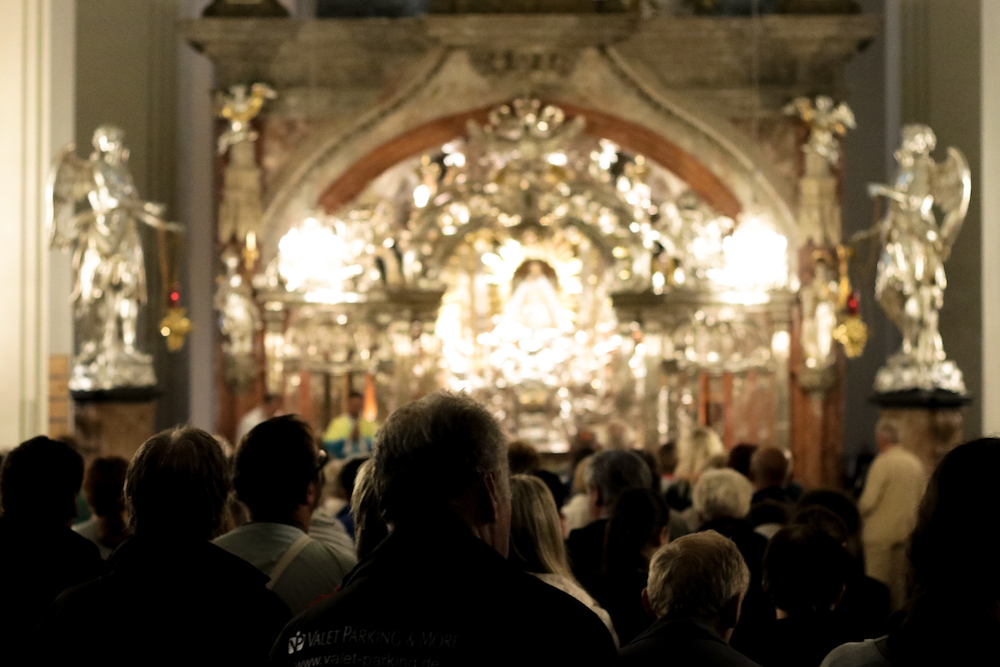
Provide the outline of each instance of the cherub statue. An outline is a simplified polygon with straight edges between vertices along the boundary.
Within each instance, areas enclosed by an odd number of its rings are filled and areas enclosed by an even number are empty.
[[[823,159],[828,174],[830,168],[838,165],[840,161],[840,139],[844,137],[848,130],[856,127],[855,115],[845,102],[835,105],[833,99],[827,96],[817,96],[814,101],[807,97],[801,97],[794,100],[783,109],[786,115],[799,117],[810,129],[810,136],[803,148],[807,156],[813,154]],[[822,168],[821,164],[807,164],[807,172],[816,171],[817,167]],[[813,173],[808,175],[821,175]]]
[[[218,139],[218,151],[220,155],[226,153],[229,147],[244,141],[254,142],[257,138],[257,133],[250,128],[250,123],[260,112],[266,99],[276,99],[277,93],[266,84],[256,83],[249,88],[245,85],[231,85],[229,94],[217,93],[216,102],[219,116],[229,121],[230,126]]]
[[[48,185],[48,223],[52,248],[73,251],[72,266],[76,274],[73,295],[77,347],[69,388],[75,391],[109,390],[114,388],[153,386],[156,380],[150,355],[138,351],[137,324],[140,307],[147,301],[146,276],[143,251],[137,223],[141,222],[159,230],[181,233],[182,226],[164,221],[165,205],[143,201],[138,195],[128,168],[129,153],[123,144],[124,132],[116,126],[104,125],[96,129],[93,136],[94,151],[87,160],[76,157],[74,144],[67,145],[56,156]]]
[[[876,376],[876,391],[889,392],[917,389],[928,391],[943,390],[964,394],[965,386],[961,371],[945,357],[938,318],[947,284],[944,267],[967,213],[971,197],[971,175],[968,163],[962,152],[953,147],[948,149],[948,159],[936,164],[931,156],[936,144],[935,132],[925,125],[913,124],[902,128],[902,145],[895,155],[899,168],[894,185],[871,184],[868,191],[872,197],[885,197],[888,204],[885,217],[870,230],[856,235],[854,241],[877,236],[882,246],[876,278],[876,297],[903,335],[902,348]],[[936,207],[944,217],[939,224],[934,212]]]

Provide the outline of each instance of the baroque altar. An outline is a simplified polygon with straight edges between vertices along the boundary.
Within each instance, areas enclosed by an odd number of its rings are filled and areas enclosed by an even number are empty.
[[[366,392],[368,413],[382,417],[395,406],[441,387],[467,391],[491,405],[510,433],[550,451],[561,451],[577,429],[623,421],[636,445],[652,448],[702,423],[716,428],[729,447],[745,440],[790,449],[799,479],[809,484],[833,482],[839,468],[838,405],[842,405],[844,351],[834,332],[852,322],[838,279],[840,133],[811,118],[784,113],[789,101],[822,93],[842,100],[840,69],[879,30],[877,18],[856,15],[768,16],[758,19],[658,16],[627,12],[597,16],[581,14],[435,15],[395,19],[203,19],[185,24],[188,41],[213,58],[218,90],[265,84],[276,93],[250,121],[258,163],[261,213],[247,227],[227,219],[227,229],[243,229],[220,240],[220,285],[236,286],[231,302],[257,313],[235,318],[219,349],[223,368],[249,368],[249,373],[220,375],[220,427],[229,428],[266,393],[284,396],[285,408],[302,414],[320,428],[337,412],[347,389]],[[833,154],[809,157],[824,141]],[[229,297],[217,301],[224,319]]]

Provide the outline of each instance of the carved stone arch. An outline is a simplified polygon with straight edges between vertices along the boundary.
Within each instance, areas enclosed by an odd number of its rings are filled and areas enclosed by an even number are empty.
[[[488,77],[476,71],[469,53],[463,50],[444,50],[428,61],[423,74],[413,85],[349,127],[332,128],[310,141],[317,149],[286,170],[284,179],[269,203],[263,219],[265,261],[269,260],[281,236],[320,207],[330,210],[348,202],[379,174],[399,162],[464,134],[467,121],[484,122],[489,109],[527,93],[563,108],[568,116],[585,115],[588,134],[612,140],[631,151],[640,152],[677,174],[720,213],[734,217],[750,207],[770,217],[778,230],[789,238],[789,263],[794,268],[798,244],[793,208],[793,184],[783,182],[765,156],[727,120],[636,76],[610,49],[586,49],[579,55],[573,75],[529,89],[518,76]]]

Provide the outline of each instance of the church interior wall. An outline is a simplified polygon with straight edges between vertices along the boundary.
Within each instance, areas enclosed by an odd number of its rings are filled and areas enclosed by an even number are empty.
[[[981,403],[983,407],[983,434],[1000,434],[1000,345],[996,345],[996,336],[1000,329],[1000,188],[991,185],[1000,182],[1000,40],[986,38],[982,43],[982,166],[981,181],[984,185],[981,190],[982,198],[982,310],[983,316],[982,341],[983,362],[982,367],[983,386]],[[1000,35],[1000,2],[982,2],[982,35]]]
[[[207,59],[191,50],[179,37],[176,18],[196,18],[209,0],[154,0],[142,3],[126,0],[50,0],[63,26],[62,49],[52,49],[54,86],[51,109],[51,145],[56,148],[75,134],[79,153],[86,153],[94,127],[111,121],[125,128],[136,185],[145,199],[167,203],[170,217],[188,225],[189,236],[184,260],[184,299],[196,326],[183,353],[167,354],[158,333],[150,328],[148,349],[157,351],[161,390],[156,427],[188,421],[211,430],[215,424],[215,317],[210,300],[214,274],[212,121],[209,95],[213,74]],[[973,204],[947,267],[949,282],[940,324],[947,352],[963,370],[975,403],[966,410],[966,435],[1000,431],[1000,388],[1000,353],[989,345],[1000,324],[1000,195],[983,189],[1000,171],[1000,86],[1000,47],[980,38],[1000,29],[1000,8],[988,0],[860,0],[865,12],[885,15],[885,34],[851,62],[846,71],[846,96],[857,114],[859,129],[847,137],[844,236],[871,225],[873,208],[864,184],[891,179],[900,123],[924,121],[937,131],[939,150],[954,144],[964,150],[973,166]],[[848,364],[844,453],[846,460],[873,449],[873,430],[878,410],[868,402],[875,371],[898,346],[899,335],[885,318],[872,293],[874,266],[859,262],[853,277],[863,296],[863,314],[872,334],[865,356]],[[67,257],[53,253],[44,260],[44,314],[33,321],[47,320],[45,350],[56,357],[70,352],[69,311],[60,304],[71,284]],[[2,400],[3,416],[16,413],[18,429],[49,416],[24,418],[25,383],[20,381]],[[24,293],[18,292],[18,350],[23,350],[25,325]],[[159,292],[158,275],[150,270],[151,305]],[[0,449],[17,441],[13,431],[3,433]],[[20,9],[35,4],[26,0],[1,0]],[[310,2],[299,0],[295,7],[308,14]],[[43,378],[47,363],[40,363],[38,377]],[[11,70],[11,62],[3,61],[0,71]],[[63,79],[55,73],[62,62]]]

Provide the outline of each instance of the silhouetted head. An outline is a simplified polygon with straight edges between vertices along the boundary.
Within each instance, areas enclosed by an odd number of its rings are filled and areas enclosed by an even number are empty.
[[[749,479],[753,482],[755,488],[759,490],[774,487],[786,487],[789,473],[789,461],[785,451],[775,447],[766,447],[756,450],[751,459]]]
[[[248,508],[254,521],[286,523],[302,505],[315,506],[322,486],[322,469],[326,458],[319,453],[312,429],[297,416],[287,415],[266,420],[252,429],[240,445],[235,455],[233,484],[238,497]]]
[[[186,427],[167,430],[153,436],[140,447],[129,466],[126,476],[125,497],[131,528],[136,535],[185,541],[207,540],[221,523],[228,494],[231,486],[229,467],[221,448],[212,435],[200,429]]]
[[[770,596],[776,608],[792,616],[832,609],[842,596],[849,567],[849,557],[839,542],[819,527],[814,525],[789,525],[777,532],[770,540],[763,562],[763,588]]]
[[[76,497],[81,487],[84,471],[84,463],[82,457],[66,443],[39,436],[23,443],[6,455],[0,468],[0,505],[4,516],[14,520],[30,522],[40,527],[65,525],[76,516]]]

